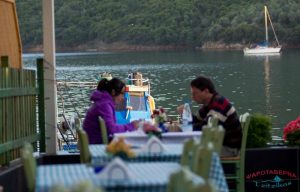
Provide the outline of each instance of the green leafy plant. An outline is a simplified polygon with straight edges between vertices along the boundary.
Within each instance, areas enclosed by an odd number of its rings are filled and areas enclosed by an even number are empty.
[[[256,113],[257,114],[253,114],[251,118],[248,132],[247,143],[247,148],[257,148],[266,147],[268,142],[269,142],[272,140],[271,135],[271,129],[272,125],[270,117],[267,116],[262,114]]]

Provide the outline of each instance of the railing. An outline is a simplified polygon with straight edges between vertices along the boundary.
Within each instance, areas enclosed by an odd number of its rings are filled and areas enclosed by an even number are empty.
[[[28,142],[34,144],[34,146],[39,147],[40,151],[45,151],[45,139],[44,116],[43,69],[43,59],[37,59],[37,79],[36,76],[36,71],[34,70],[19,69],[9,68],[7,56],[1,57],[0,74],[0,166],[9,165],[9,162],[20,157],[20,147],[23,147],[24,142]]]

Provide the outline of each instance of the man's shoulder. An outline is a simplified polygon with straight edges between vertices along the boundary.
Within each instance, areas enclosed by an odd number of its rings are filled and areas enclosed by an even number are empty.
[[[226,105],[231,105],[231,102],[225,97],[221,95],[217,94],[214,98],[213,103],[217,104]]]
[[[228,100],[225,96],[218,94],[216,94],[214,98],[216,100]]]

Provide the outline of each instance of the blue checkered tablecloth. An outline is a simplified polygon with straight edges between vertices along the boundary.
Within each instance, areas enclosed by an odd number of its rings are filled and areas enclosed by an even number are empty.
[[[54,186],[59,185],[65,186],[66,188],[70,188],[78,182],[83,181],[90,181],[95,186],[102,187],[108,192],[114,192],[118,191],[127,192],[151,191],[160,192],[165,192],[169,179],[170,174],[180,169],[180,164],[177,163],[157,162],[155,163],[128,163],[128,167],[129,171],[132,175],[132,179],[128,180],[123,180],[101,179],[97,177],[92,168],[85,165],[77,164],[52,165],[38,166],[37,170],[36,185],[36,192],[51,192]]]
[[[228,187],[224,173],[222,165],[218,154],[217,153],[213,153],[213,157],[212,159],[210,171],[209,178],[212,181],[219,192],[227,192],[229,191]]]
[[[45,165],[39,166],[37,167],[36,186],[36,192],[47,192],[51,191],[51,188],[56,185],[62,185],[66,187],[71,188],[75,183],[88,180],[93,180],[94,178],[94,171],[92,167],[88,167],[84,164],[64,164],[58,165],[60,164],[56,165]]]
[[[161,192],[165,192],[169,179],[170,174],[174,173],[180,169],[181,165],[177,163],[160,162],[148,163],[128,163],[128,169],[132,175],[132,179],[126,181],[106,180],[97,180],[97,186],[103,186],[107,191],[134,192],[138,191]]]
[[[183,146],[179,144],[165,144],[164,146],[166,147],[167,151],[162,153],[153,154],[149,153],[138,153],[136,157],[134,158],[129,159],[128,162],[139,162],[143,164],[143,166],[145,162],[180,162],[180,160],[182,152],[182,148]],[[224,174],[223,168],[221,164],[219,156],[215,153],[213,155],[209,177],[218,189],[221,192],[226,192],[228,191],[228,187]],[[89,145],[90,153],[91,151],[92,161],[92,165],[97,166],[103,166],[108,163],[114,158],[110,155],[106,153],[105,149],[105,145]]]
[[[108,192],[112,191],[133,192],[145,191],[165,192],[169,179],[170,174],[180,169],[181,164],[169,162],[148,162],[146,163],[127,163],[129,171],[132,174],[133,178],[129,180],[107,180],[98,178],[93,168],[85,165],[79,164],[48,165],[38,166],[37,170],[36,185],[36,192],[51,192],[51,188],[56,185],[61,185],[70,188],[80,181],[90,181],[94,185],[104,188]],[[224,175],[219,174],[224,172],[219,169],[221,165],[214,166],[219,163],[218,156],[214,155],[213,167],[210,176],[211,179],[220,192],[227,192],[228,188],[224,176]]]
[[[168,144],[164,145],[166,149],[167,150],[161,153],[152,153],[142,152],[138,151],[141,149],[131,149],[136,152],[136,157],[130,158],[129,158],[125,161],[132,162],[159,162],[157,161],[164,162],[180,162],[180,160],[182,152],[183,145],[181,144],[172,144],[166,145]],[[110,162],[114,157],[106,152],[106,145],[89,145],[89,149],[91,154],[92,160],[92,165],[95,166],[103,166]]]

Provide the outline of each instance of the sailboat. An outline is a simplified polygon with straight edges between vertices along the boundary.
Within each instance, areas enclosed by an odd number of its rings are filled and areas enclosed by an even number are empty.
[[[270,15],[268,11],[267,6],[264,6],[265,24],[265,41],[264,43],[260,45],[256,45],[255,47],[248,48],[244,48],[244,54],[250,55],[251,54],[256,55],[261,54],[265,55],[270,54],[279,54],[281,51],[281,45],[280,45],[276,34],[272,23]],[[269,46],[268,27],[268,21],[273,31],[276,41],[277,45],[275,46]]]

